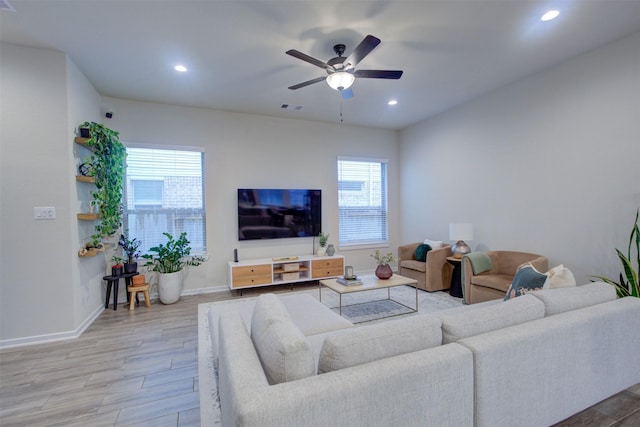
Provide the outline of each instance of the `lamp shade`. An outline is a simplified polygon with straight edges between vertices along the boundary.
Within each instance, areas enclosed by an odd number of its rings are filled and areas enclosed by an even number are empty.
[[[329,86],[334,89],[341,91],[349,88],[353,83],[355,79],[354,75],[351,73],[343,71],[337,71],[327,76],[326,80]]]
[[[458,223],[454,224],[450,224],[449,227],[450,240],[461,241],[469,240],[467,241],[473,240],[473,225],[468,223]]]

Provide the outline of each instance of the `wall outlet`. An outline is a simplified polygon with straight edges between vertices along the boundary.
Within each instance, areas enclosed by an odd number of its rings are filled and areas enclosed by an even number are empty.
[[[56,219],[56,211],[55,207],[34,207],[33,210],[33,218],[36,220],[49,220]]]

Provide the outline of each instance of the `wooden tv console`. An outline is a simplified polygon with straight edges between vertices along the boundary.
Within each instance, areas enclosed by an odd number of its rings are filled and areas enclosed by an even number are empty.
[[[338,254],[331,256],[322,256],[306,255],[293,257],[253,259],[236,262],[229,261],[229,288],[239,290],[245,288],[303,282],[342,276],[344,272],[344,256]]]

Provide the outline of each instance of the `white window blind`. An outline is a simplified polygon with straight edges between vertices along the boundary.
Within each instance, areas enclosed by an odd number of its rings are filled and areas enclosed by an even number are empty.
[[[338,158],[338,196],[339,218],[339,246],[388,244],[387,197],[387,160]]]
[[[142,243],[140,249],[143,254],[151,247],[166,243],[167,239],[162,233],[167,232],[177,239],[182,232],[186,232],[193,254],[206,254],[206,221],[204,197],[204,152],[168,149],[127,147],[127,165],[125,189],[125,203],[124,228],[129,230],[129,237],[138,238]]]

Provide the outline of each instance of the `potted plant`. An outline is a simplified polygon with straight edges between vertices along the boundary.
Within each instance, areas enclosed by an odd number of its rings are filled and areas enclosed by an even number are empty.
[[[137,270],[137,259],[140,255],[140,252],[138,250],[142,242],[136,238],[131,239],[129,236],[129,231],[125,230],[120,236],[118,244],[122,249],[127,256],[126,261],[127,261],[124,265],[124,269],[125,273],[135,273]]]
[[[123,266],[122,261],[124,260],[120,257],[114,255],[111,260],[115,263],[112,266],[112,276],[119,276],[123,274]]]
[[[389,264],[390,263],[395,261],[395,256],[394,258],[392,251],[384,255],[378,250],[374,250],[376,251],[371,255],[376,261],[378,265],[375,271],[375,275],[380,279],[385,280],[390,278],[394,274]]]
[[[162,234],[168,239],[166,244],[160,244],[149,249],[150,254],[145,254],[141,257],[148,260],[144,265],[159,273],[158,280],[158,289],[160,301],[164,304],[172,304],[179,300],[182,287],[182,275],[183,269],[189,266],[197,266],[206,260],[202,256],[190,256],[191,249],[186,232],[182,232],[177,240],[170,234],[166,232]]]
[[[119,133],[95,122],[85,122],[80,125],[80,129],[88,129],[89,135],[86,144],[91,151],[91,155],[87,162],[91,167],[87,173],[95,178],[95,190],[91,193],[93,198],[91,205],[97,208],[99,216],[94,233],[91,237],[92,243],[96,245],[106,237],[114,235],[122,225],[123,210],[122,205],[122,193],[126,163],[126,149],[119,140]]]
[[[319,247],[317,250],[316,254],[320,256],[324,256],[326,251],[326,247],[330,235],[327,233],[320,232],[318,235],[319,241]]]
[[[622,264],[623,271],[619,275],[619,283],[602,276],[592,276],[605,282],[615,287],[617,295],[621,298],[627,296],[640,297],[640,229],[638,223],[640,212],[639,208],[636,213],[635,222],[630,235],[627,255],[625,256],[620,250],[616,249],[617,254]],[[637,269],[635,271],[632,263],[632,247],[635,240],[635,245]]]

